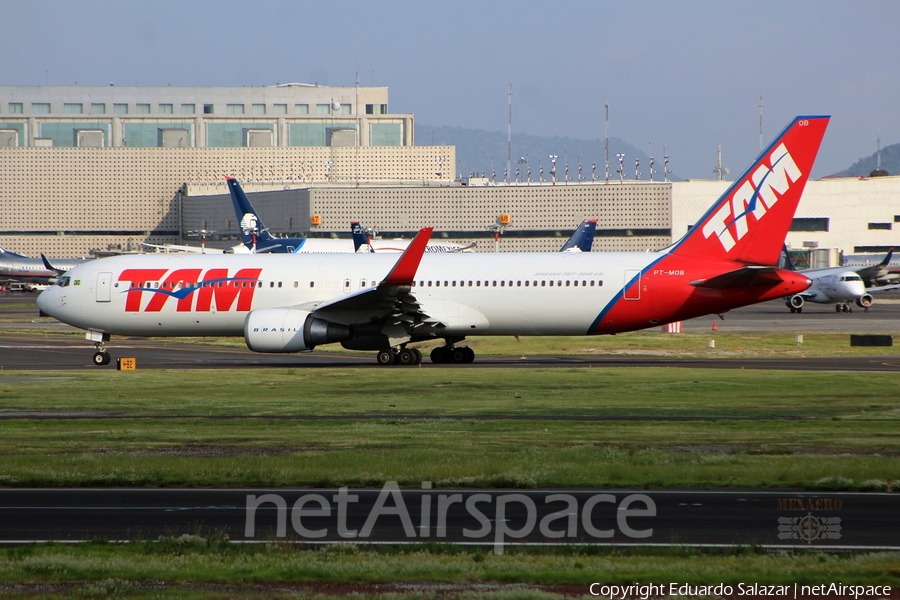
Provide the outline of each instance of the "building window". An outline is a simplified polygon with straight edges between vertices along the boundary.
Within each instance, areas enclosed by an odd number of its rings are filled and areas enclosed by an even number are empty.
[[[266,115],[266,104],[252,104],[252,114],[257,115]]]
[[[816,218],[812,217],[797,217],[794,218],[790,227],[790,231],[803,231],[807,232],[812,231],[816,231],[829,232],[829,217],[823,217]]]
[[[346,115],[351,115],[352,113],[352,105],[348,103],[342,103],[340,106],[340,110],[339,114]]]
[[[31,107],[32,113],[37,114],[50,114],[51,110],[51,106],[50,103],[32,103]]]
[[[10,102],[8,105],[8,109],[9,113],[14,114],[21,114],[24,112],[23,107],[23,103],[19,102]]]
[[[226,114],[244,114],[244,104],[226,104]]]
[[[182,103],[181,106],[181,114],[195,114],[196,110],[195,104],[191,103]]]
[[[106,107],[105,103],[91,103],[91,114],[106,114]]]
[[[273,104],[273,113],[277,115],[287,115],[287,104]]]
[[[888,222],[872,222],[868,223],[868,230],[892,230],[892,223]]]
[[[116,114],[128,114],[128,103],[115,103],[113,107],[113,112]]]
[[[331,104],[316,104],[316,114],[321,115],[329,115],[331,111]]]
[[[136,106],[136,114],[150,114],[150,103],[137,103]]]
[[[83,114],[83,103],[64,103],[64,113],[69,114]]]
[[[203,113],[206,114],[214,114],[214,104],[204,104],[203,107]]]
[[[173,104],[167,103],[160,103],[159,106],[159,114],[173,114]]]
[[[366,114],[374,114],[374,105],[372,104],[366,104]]]
[[[894,215],[894,221],[895,223],[900,222],[900,215]]]
[[[294,109],[294,114],[309,114],[309,104],[295,104]]]
[[[388,105],[386,104],[381,104],[380,107],[380,114],[388,114]]]

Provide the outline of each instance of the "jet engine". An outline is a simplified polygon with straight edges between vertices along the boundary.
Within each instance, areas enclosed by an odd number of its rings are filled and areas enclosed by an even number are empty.
[[[866,308],[870,307],[873,303],[874,299],[870,294],[867,293],[856,299],[856,304],[862,308]]]
[[[322,344],[347,341],[353,338],[353,330],[351,326],[332,322],[313,316],[309,311],[281,308],[252,310],[248,315],[244,327],[245,340],[248,348],[255,352],[274,353],[290,353],[311,350],[316,346]]]
[[[801,309],[804,303],[804,298],[799,295],[795,295],[790,297],[787,302],[788,306],[794,309]]]

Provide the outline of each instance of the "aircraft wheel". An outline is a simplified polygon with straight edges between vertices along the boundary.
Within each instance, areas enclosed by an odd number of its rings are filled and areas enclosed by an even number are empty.
[[[834,306],[837,313],[840,313],[841,311],[841,306],[842,305],[838,304]]]
[[[457,364],[461,364],[466,362],[467,354],[466,352],[467,348],[462,347],[458,347],[452,349],[450,353],[452,363]]]
[[[111,360],[111,356],[106,352],[96,352],[93,356],[93,364],[96,366],[104,366],[109,364]]]
[[[466,353],[465,363],[470,364],[474,362],[475,356],[475,351],[468,347],[465,347],[464,349]]]
[[[800,307],[796,309],[797,313],[802,313],[802,307]]]
[[[792,313],[792,314],[797,312],[797,309],[794,307],[789,305],[790,312]]]
[[[392,365],[395,361],[396,355],[392,350],[383,350],[378,352],[376,359],[378,364],[384,366]]]
[[[431,362],[434,364],[439,364],[451,362],[451,358],[449,350],[446,346],[440,346],[433,349],[430,355]]]
[[[413,363],[414,365],[418,365],[422,363],[423,357],[422,353],[419,349],[415,348],[410,349],[413,353],[415,357],[415,359]]]
[[[416,356],[414,349],[404,348],[397,355],[397,364],[404,366],[408,366],[416,364],[415,362]]]

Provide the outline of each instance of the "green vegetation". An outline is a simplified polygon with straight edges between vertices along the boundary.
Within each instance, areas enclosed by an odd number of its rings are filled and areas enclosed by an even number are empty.
[[[417,488],[426,479],[440,487],[637,486],[784,486],[817,489],[887,489],[887,479],[900,479],[900,376],[889,373],[831,373],[653,368],[384,369],[373,365],[369,368],[306,368],[116,372],[111,370],[0,372],[0,486],[377,486],[390,479]],[[556,598],[586,594],[589,583],[680,582],[695,585],[724,583],[817,584],[831,582],[900,585],[898,554],[768,553],[750,548],[705,552],[682,549],[630,549],[601,547],[511,547],[500,557],[488,549],[429,544],[397,547],[343,545],[312,547],[283,544],[238,545],[201,532],[191,535],[125,544],[29,545],[0,549],[0,595],[5,597],[228,598],[319,598],[352,595],[359,598]]]
[[[512,548],[500,557],[482,549],[442,545],[420,545],[397,547],[369,547],[343,544],[313,549],[281,544],[233,545],[220,539],[184,536],[124,545],[95,542],[76,547],[56,545],[19,547],[0,550],[0,594],[15,598],[15,590],[38,589],[43,597],[193,597],[218,598],[241,596],[309,598],[353,593],[358,598],[430,598],[442,592],[463,598],[556,598],[575,594],[588,596],[588,586],[595,581],[612,584],[688,582],[692,585],[743,584],[819,585],[825,582],[862,585],[899,585],[898,555],[891,553],[837,555],[813,552],[771,554],[747,548],[710,552],[681,549],[612,549],[600,547]]]
[[[368,369],[274,369],[218,371],[101,371],[0,374],[0,486],[142,485],[185,486],[381,485],[387,479],[414,486],[427,479],[441,486],[551,487],[556,486],[791,486],[815,489],[885,489],[888,479],[900,479],[900,438],[895,434],[900,413],[900,376],[889,373],[829,373],[651,368],[503,369],[384,369],[373,366]]]

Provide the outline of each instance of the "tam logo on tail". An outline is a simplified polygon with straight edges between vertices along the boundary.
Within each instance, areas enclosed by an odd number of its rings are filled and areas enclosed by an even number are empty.
[[[716,235],[726,252],[731,250],[735,245],[749,230],[748,215],[753,215],[757,223],[763,216],[788,190],[791,184],[797,181],[803,175],[783,143],[770,156],[771,166],[761,165],[753,172],[751,180],[745,181],[736,191],[729,202],[724,204],[703,227],[703,233],[706,238]]]
[[[677,245],[674,253],[732,260],[747,264],[774,265],[777,261],[801,197],[830,117],[797,117],[730,187]]]

